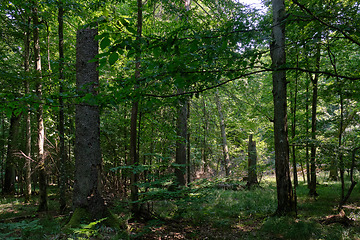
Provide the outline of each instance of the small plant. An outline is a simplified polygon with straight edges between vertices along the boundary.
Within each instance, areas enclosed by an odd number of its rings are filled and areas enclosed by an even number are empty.
[[[88,224],[81,224],[79,228],[75,228],[71,229],[74,233],[76,237],[76,238],[73,239],[85,239],[90,237],[94,237],[98,236],[99,232],[99,226],[98,224],[107,219],[105,218],[101,219],[90,223]],[[68,238],[71,239],[73,238]],[[85,237],[87,238],[84,238]]]

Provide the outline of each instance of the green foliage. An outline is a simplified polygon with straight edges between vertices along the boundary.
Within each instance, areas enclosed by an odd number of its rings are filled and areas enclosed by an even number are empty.
[[[79,228],[75,228],[71,229],[74,233],[75,235],[79,235],[76,237],[81,239],[82,237],[83,236],[87,238],[91,237],[95,237],[99,236],[99,234],[98,230],[99,226],[98,224],[104,221],[107,218],[104,218],[90,223],[88,224],[81,224]]]
[[[42,218],[37,218],[34,220],[25,220],[17,222],[0,223],[0,239],[27,239],[31,240],[40,239],[46,239],[52,236],[60,233],[61,229],[61,219],[54,219],[50,217],[46,217]]]
[[[156,198],[148,199],[144,205],[152,212],[153,220],[144,222],[138,222],[128,221],[132,218],[128,210],[129,201],[114,201],[111,209],[116,215],[120,215],[122,220],[127,226],[127,233],[115,228],[104,226],[106,219],[96,221],[84,222],[70,232],[66,232],[61,228],[67,217],[41,216],[34,215],[32,219],[16,221],[18,216],[22,219],[20,214],[27,216],[34,213],[35,206],[21,205],[21,199],[11,205],[9,199],[1,199],[1,210],[7,212],[13,211],[8,215],[0,214],[7,219],[12,219],[13,222],[0,222],[0,238],[5,239],[101,239],[123,239],[140,238],[144,239],[150,236],[162,236],[168,232],[158,232],[160,228],[175,232],[187,229],[196,229],[185,234],[188,239],[195,238],[232,239],[236,238],[247,239],[347,239],[357,239],[360,235],[357,225],[345,227],[337,223],[329,225],[322,224],[321,219],[336,213],[333,207],[337,205],[337,196],[341,187],[339,183],[326,181],[326,176],[320,176],[318,190],[320,196],[315,200],[308,196],[307,185],[300,183],[297,189],[298,199],[298,218],[284,217],[269,217],[276,209],[276,195],[274,179],[265,178],[261,183],[261,187],[251,191],[245,190],[236,191],[230,190],[220,190],[215,188],[216,184],[227,182],[237,182],[219,178],[209,181],[202,180],[193,184],[190,188],[173,190],[173,195],[166,198]],[[357,206],[359,192],[355,191],[348,207],[344,209],[348,217],[356,221],[360,221],[360,212]],[[54,203],[50,203],[51,212],[56,207]],[[175,229],[167,228],[173,225],[177,225]]]
[[[5,239],[20,239],[24,238],[29,239],[28,237],[32,235],[30,234],[35,232],[42,231],[43,231],[43,226],[40,224],[40,220],[27,221],[23,220],[25,221],[10,223],[0,223],[0,228],[1,232],[0,234],[0,238]],[[21,232],[21,236],[15,236],[20,232]]]
[[[319,188],[320,197],[315,201],[308,197],[308,193],[307,186],[302,184],[297,188],[298,198],[298,211],[299,215],[295,218],[291,217],[269,217],[276,209],[276,195],[274,182],[264,181],[260,188],[250,191],[244,190],[240,191],[224,190],[217,190],[203,180],[192,187],[198,187],[194,193],[190,193],[188,197],[183,199],[163,200],[159,200],[151,202],[153,211],[163,220],[154,222],[159,228],[166,226],[172,218],[191,226],[206,227],[207,231],[222,232],[222,237],[213,239],[233,239],[234,237],[225,237],[227,232],[238,228],[242,230],[241,239],[323,239],[355,239],[360,234],[356,227],[345,227],[339,224],[334,224],[330,225],[320,224],[320,220],[333,213],[335,203],[334,199],[340,187],[339,184],[330,183],[320,185]],[[350,216],[356,220],[359,212],[358,210],[351,210]],[[209,236],[215,237],[214,232],[209,232]],[[205,237],[199,233],[194,234],[198,237]],[[150,234],[147,230],[144,230],[143,235]]]
[[[190,191],[187,195],[177,199],[154,202],[154,208],[156,213],[165,218],[183,218],[188,220],[197,225],[208,223],[212,224],[213,226],[228,227],[236,223],[237,220],[251,215],[261,217],[268,215],[275,211],[276,204],[274,192],[273,190],[257,189],[253,191],[248,191],[242,190],[238,191],[218,190],[213,188],[218,184],[217,181],[211,182],[203,180],[194,184],[194,189]],[[218,182],[224,182],[224,178],[223,180]]]
[[[273,140],[273,117],[271,62],[268,53],[271,25],[271,13],[261,13],[232,0],[214,0],[192,1],[189,12],[182,7],[183,1],[149,0],[143,7],[143,35],[137,39],[136,2],[123,0],[101,1],[48,0],[39,2],[41,50],[43,66],[43,100],[36,98],[33,65],[27,73],[24,68],[24,36],[33,30],[27,21],[32,9],[32,1],[13,0],[0,2],[0,22],[2,26],[0,45],[0,75],[1,159],[5,159],[10,116],[31,112],[32,128],[36,132],[36,111],[41,103],[45,104],[45,118],[48,164],[46,169],[50,176],[58,176],[58,126],[59,96],[65,100],[65,134],[68,150],[67,173],[71,183],[74,166],[74,119],[75,105],[81,103],[101,106],[101,141],[105,175],[110,186],[116,180],[127,195],[127,180],[131,173],[139,174],[140,203],[154,205],[154,213],[166,219],[185,219],[199,226],[205,222],[224,231],[238,224],[242,226],[265,223],[261,231],[276,237],[294,238],[299,230],[299,238],[320,238],[328,233],[330,238],[345,238],[356,234],[339,226],[332,228],[313,223],[319,216],[331,214],[334,203],[339,201],[339,184],[320,179],[318,202],[306,198],[308,189],[302,183],[297,190],[299,198],[299,220],[270,218],[262,221],[275,210],[276,203],[274,186],[261,180],[262,189],[251,191],[238,191],[218,190],[217,186],[224,183],[241,187],[245,183],[237,181],[246,175],[247,159],[247,141],[249,134],[253,134],[257,144],[259,177],[272,172],[274,165]],[[294,89],[298,91],[296,116],[289,111],[289,120],[296,120],[297,126],[291,143],[296,145],[297,161],[305,166],[306,146],[313,144],[317,147],[317,164],[327,171],[332,161],[342,155],[345,167],[349,169],[352,149],[360,145],[359,124],[359,82],[347,79],[359,77],[359,4],[355,1],[328,1],[312,0],[302,2],[309,11],[304,10],[293,1],[287,2],[287,67],[294,69],[288,71],[289,104],[295,104]],[[75,37],[78,26],[92,26],[98,25],[99,34],[96,38],[99,42],[100,52],[94,62],[99,60],[100,92],[96,98],[91,95],[81,96],[75,89],[76,68],[75,63]],[[190,188],[176,188],[173,172],[179,165],[174,165],[178,100],[186,96],[175,96],[181,88],[191,100],[189,119],[191,169],[195,175],[202,171],[217,176],[211,180],[204,179],[193,183]],[[24,221],[2,224],[1,229],[5,237],[39,237],[41,232],[59,231],[55,226],[60,224],[49,219],[54,228],[50,231],[45,221]],[[214,87],[218,88],[224,114],[231,164],[232,179],[221,179],[222,142],[219,126],[219,119],[214,100]],[[321,52],[318,100],[317,140],[312,142],[309,132],[311,94],[311,78],[316,67],[315,48],[320,45]],[[129,166],[129,142],[131,103],[135,100],[139,101],[138,141],[140,165]],[[59,2],[65,8],[65,47],[63,93],[59,94],[58,24],[56,18]],[[96,236],[102,229],[97,225],[78,228],[85,234]],[[29,210],[18,201],[4,205],[5,209],[13,208],[21,212]],[[339,129],[340,119],[340,95],[344,98],[343,129]],[[135,78],[135,60],[141,64],[140,79]],[[25,162],[21,158],[17,163],[17,173],[21,173]],[[29,81],[30,93],[24,94],[24,81]],[[11,217],[13,213],[2,210],[2,218]],[[111,194],[117,194],[120,190],[105,186]],[[24,139],[19,139],[20,150],[24,151]],[[352,211],[354,218],[358,218],[359,212]],[[339,147],[339,132],[343,141]],[[31,144],[36,145],[34,135]],[[20,127],[23,133],[25,123]],[[156,226],[162,222],[152,222]]]

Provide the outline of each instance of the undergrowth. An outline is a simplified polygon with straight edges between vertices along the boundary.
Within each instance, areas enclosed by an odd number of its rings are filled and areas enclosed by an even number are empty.
[[[124,232],[103,226],[100,221],[81,225],[70,233],[64,233],[62,228],[69,218],[70,214],[64,215],[58,215],[55,210],[58,206],[55,198],[50,198],[50,211],[46,214],[36,213],[36,201],[24,205],[22,198],[0,198],[0,239],[104,239],[157,239],[161,238],[174,239],[175,235],[180,239],[325,239],[360,239],[360,207],[357,201],[360,197],[357,186],[344,210],[347,216],[353,220],[353,226],[344,226],[337,223],[329,225],[323,224],[321,220],[330,215],[338,213],[336,209],[338,204],[341,186],[336,182],[327,182],[322,180],[318,186],[319,197],[315,199],[308,196],[308,190],[306,184],[301,184],[297,187],[298,207],[298,217],[276,217],[272,216],[277,206],[275,181],[266,179],[263,180],[260,187],[250,190],[242,187],[245,183],[227,179],[215,179],[211,181],[204,180],[194,183],[190,188],[174,190],[167,194],[165,189],[157,189],[163,194],[158,198],[154,191],[144,195],[144,207],[152,213],[153,219],[141,222],[132,220],[129,210],[129,202],[123,201],[114,202],[111,211],[126,222],[128,222],[128,229]],[[225,190],[218,187],[224,182],[228,185],[236,186],[235,190]]]

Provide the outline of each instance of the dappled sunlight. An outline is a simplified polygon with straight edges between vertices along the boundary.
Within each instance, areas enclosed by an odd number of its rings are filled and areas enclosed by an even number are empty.
[[[11,216],[15,215],[22,215],[29,210],[34,210],[34,206],[30,203],[26,203],[22,202],[18,199],[12,200],[14,199],[8,199],[8,201],[2,201],[0,211],[0,219],[4,219],[11,215]]]
[[[190,239],[195,240],[271,240],[275,239],[294,240],[360,240],[360,193],[359,189],[360,125],[360,4],[353,0],[141,0],[126,1],[76,0],[24,1],[0,1],[0,239],[9,240],[136,240]]]

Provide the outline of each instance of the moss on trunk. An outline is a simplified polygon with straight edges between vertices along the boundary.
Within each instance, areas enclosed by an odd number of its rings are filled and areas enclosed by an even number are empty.
[[[99,220],[104,219],[100,224],[111,228],[120,230],[121,229],[125,229],[126,227],[126,223],[122,221],[108,209],[105,209],[104,213],[102,217],[98,219],[92,217],[90,211],[84,208],[76,208],[73,213],[69,221],[64,227],[64,231],[70,231],[70,229],[77,228],[84,224],[86,225]]]

